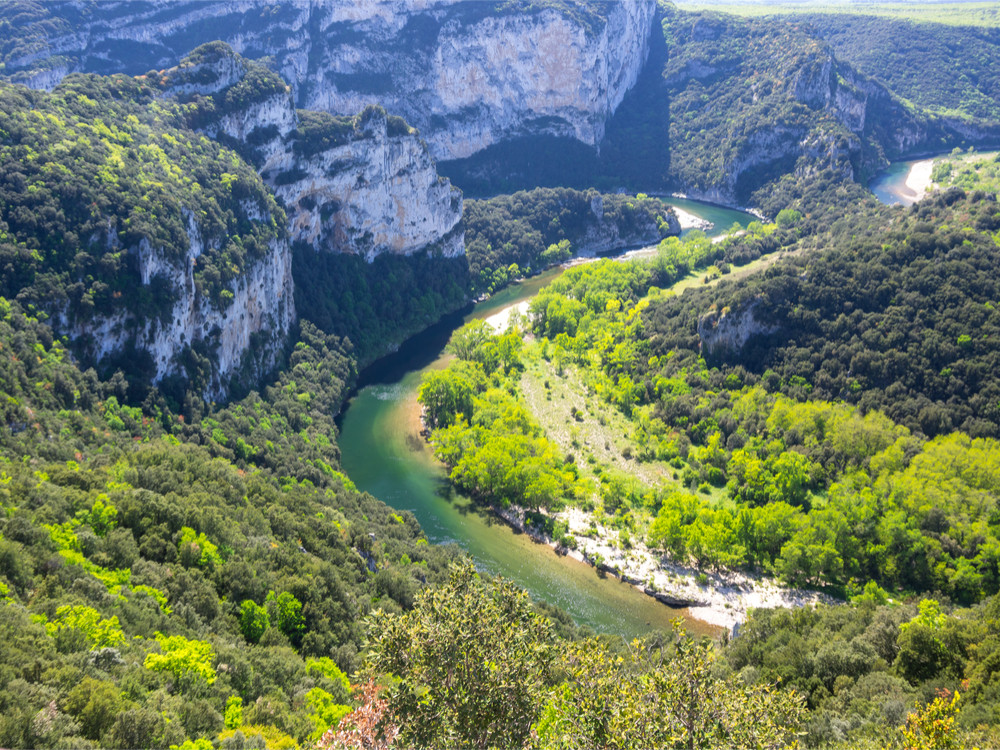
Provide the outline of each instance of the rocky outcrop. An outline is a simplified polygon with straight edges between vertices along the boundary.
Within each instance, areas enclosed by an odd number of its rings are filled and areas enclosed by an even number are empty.
[[[362,255],[370,262],[381,253],[408,255],[426,249],[445,257],[455,257],[464,253],[464,234],[461,230],[462,204],[461,194],[445,179],[439,177],[426,147],[414,133],[393,132],[384,109],[370,106],[357,120],[358,136],[343,145],[327,149],[307,158],[294,159],[290,171],[265,173],[276,194],[290,208],[289,227],[293,240],[305,242],[318,250],[349,252]]]
[[[724,309],[721,313],[713,310],[699,318],[697,330],[701,343],[701,353],[707,358],[721,358],[738,355],[749,340],[756,336],[766,336],[774,333],[779,329],[775,326],[766,324],[758,320],[755,313],[760,303],[755,300],[738,311]]]
[[[617,222],[605,219],[603,207],[604,200],[601,194],[595,193],[591,200],[591,208],[592,220],[587,221],[585,233],[573,242],[573,252],[575,256],[586,257],[610,254],[622,250],[657,244],[665,236],[675,236],[681,233],[681,225],[674,210],[666,210],[662,215],[663,227],[659,224],[657,218],[649,214],[643,214],[641,219],[624,232]]]
[[[226,44],[214,43],[197,49],[167,75],[168,92],[197,105],[196,124],[213,137],[235,140],[243,145],[265,179],[287,208],[291,242],[304,242],[318,251],[355,253],[371,261],[381,253],[408,255],[426,249],[448,258],[464,253],[461,194],[439,175],[425,143],[401,118],[389,116],[382,107],[370,106],[353,118],[339,118],[294,110],[290,93],[277,75],[234,53]]]
[[[253,375],[260,376],[273,367],[295,317],[290,249],[286,238],[272,240],[264,257],[249,262],[241,274],[229,284],[221,300],[216,301],[198,290],[194,275],[199,257],[209,248],[192,213],[187,213],[188,246],[183,257],[177,258],[143,239],[137,247],[122,248],[118,235],[110,234],[107,241],[109,251],[124,249],[137,257],[141,281],[144,286],[165,280],[175,299],[168,315],[155,318],[138,318],[129,310],[105,317],[99,316],[85,322],[69,320],[66,315],[56,315],[53,327],[73,339],[88,361],[98,362],[131,348],[148,353],[153,362],[152,382],[157,383],[166,376],[182,371],[180,357],[189,346],[204,345],[212,354],[212,377],[204,396],[211,399],[225,398],[231,380],[247,362],[252,362]],[[269,223],[272,219],[255,205],[246,220]]]
[[[655,9],[654,0],[627,0],[536,7],[452,0],[314,0],[277,4],[261,0],[153,0],[141,3],[103,3],[92,6],[82,18],[76,1],[47,2],[48,20],[22,32],[43,40],[11,55],[6,70],[30,85],[52,86],[62,73],[76,71],[141,73],[173,66],[194,46],[221,38],[249,59],[268,56],[291,87],[297,106],[349,116],[376,102],[419,128],[436,159],[465,157],[504,138],[528,134],[559,134],[596,146],[603,136],[604,124],[636,80],[646,58]],[[47,60],[58,57],[62,66],[44,66]]]
[[[959,124],[907,104],[880,83],[837,59],[832,48],[807,24],[690,13],[664,7],[664,26],[669,50],[663,76],[671,97],[671,168],[682,191],[731,206],[754,200],[754,191],[787,173],[803,176],[830,170],[848,179],[864,181],[890,161],[966,140],[975,135],[989,139],[989,128]]]

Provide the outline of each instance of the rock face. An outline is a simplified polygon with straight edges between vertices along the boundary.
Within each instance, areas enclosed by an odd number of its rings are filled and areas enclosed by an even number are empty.
[[[350,252],[362,255],[370,262],[380,253],[409,254],[426,249],[447,258],[464,254],[464,234],[461,230],[462,206],[461,193],[445,179],[439,177],[426,147],[415,134],[394,132],[383,109],[370,106],[357,119],[358,135],[343,145],[328,149],[306,158],[293,159],[291,172],[266,172],[277,196],[291,208],[289,227],[293,240],[306,242],[318,250]],[[286,182],[282,175],[295,175],[294,181]]]
[[[721,313],[714,311],[707,313],[699,318],[698,331],[703,355],[709,358],[717,358],[738,355],[751,337],[769,335],[778,331],[776,327],[763,323],[756,318],[755,312],[759,304],[757,300],[734,312],[725,310]]]
[[[685,12],[665,7],[664,19],[669,51],[663,74],[671,99],[671,168],[685,194],[729,205],[750,202],[756,189],[783,174],[807,175],[829,169],[847,179],[866,180],[890,161],[921,151],[941,150],[943,144],[978,137],[989,141],[989,127],[962,125],[909,106],[875,79],[867,77],[835,57],[831,46],[804,24],[742,19]]]
[[[648,53],[648,41],[655,5],[644,0],[624,0],[598,5],[598,14],[580,20],[551,9],[528,13],[496,13],[492,3],[427,4],[426,12],[416,12],[414,2],[406,12],[398,2],[371,3],[367,19],[353,24],[352,33],[363,28],[365,35],[352,41],[347,35],[332,38],[317,69],[311,71],[302,92],[303,106],[335,112],[356,111],[361,105],[377,101],[421,129],[436,159],[464,158],[502,139],[525,134],[547,134],[573,137],[592,146],[603,138],[604,124],[637,78]],[[335,27],[337,16],[332,14],[327,29]]]
[[[681,226],[676,214],[671,209],[665,213],[666,228],[662,230],[653,216],[647,216],[630,231],[623,233],[617,222],[605,220],[602,195],[598,193],[591,198],[591,210],[593,221],[588,222],[586,232],[573,243],[573,251],[576,256],[585,257],[593,257],[599,254],[607,254],[626,249],[658,244],[664,236],[675,236],[681,234]]]
[[[290,247],[286,238],[273,240],[263,258],[251,263],[226,287],[232,297],[220,304],[196,289],[194,271],[198,260],[207,247],[193,215],[187,214],[188,249],[183,259],[172,258],[145,240],[127,251],[137,256],[141,282],[147,286],[158,276],[165,278],[176,299],[170,312],[165,318],[139,319],[125,311],[85,323],[71,322],[58,316],[52,321],[56,329],[69,335],[91,361],[99,362],[130,347],[147,352],[152,358],[154,367],[153,382],[158,384],[165,376],[180,372],[179,356],[190,346],[202,346],[212,352],[212,375],[205,396],[212,399],[225,398],[231,379],[245,366],[251,378],[258,377],[272,368],[295,318]],[[246,215],[247,220],[270,222],[272,216],[262,213],[256,205]],[[108,237],[108,250],[113,251],[122,247],[119,238],[113,234]]]
[[[198,105],[203,113],[196,122],[209,135],[242,143],[265,179],[288,209],[288,226],[292,242],[303,242],[320,251],[362,254],[369,262],[383,252],[406,255],[426,249],[449,258],[464,253],[461,194],[445,179],[439,177],[426,145],[401,118],[388,116],[382,107],[370,106],[353,118],[338,118],[294,109],[290,93],[276,75],[234,53],[227,45],[215,43],[197,49],[177,67],[167,72],[168,92]],[[252,93],[244,97],[240,92],[252,83]]]
[[[80,1],[47,2],[48,22],[25,31],[43,36],[42,45],[26,45],[12,55],[6,69],[31,86],[51,86],[65,73],[76,71],[141,73],[174,65],[194,46],[221,38],[247,58],[269,57],[291,87],[297,106],[349,116],[376,102],[419,128],[436,159],[462,158],[507,137],[530,134],[554,134],[574,137],[592,146],[600,143],[606,121],[635,81],[645,61],[656,6],[653,0],[619,0],[538,8],[508,7],[494,2],[458,0],[315,0],[276,4],[262,0],[153,0],[141,3],[101,3],[82,11]]]

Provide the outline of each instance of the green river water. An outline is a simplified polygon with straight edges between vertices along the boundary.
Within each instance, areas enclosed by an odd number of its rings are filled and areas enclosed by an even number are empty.
[[[486,317],[530,297],[563,271],[557,268],[506,290],[479,304],[465,318],[458,314],[404,344],[398,354],[381,361],[362,374],[362,382],[368,382],[349,403],[341,421],[342,467],[357,486],[397,509],[413,512],[432,543],[458,543],[474,560],[480,569],[511,579],[537,599],[546,600],[564,609],[578,622],[599,631],[631,638],[656,629],[668,629],[673,618],[682,617],[691,631],[714,635],[719,630],[698,620],[696,611],[670,608],[609,576],[600,577],[590,565],[556,554],[552,548],[533,541],[477,507],[450,487],[445,471],[419,433],[421,428],[416,394],[423,372],[446,365],[449,357],[443,351],[449,333],[467,320]],[[744,226],[754,218],[747,214],[689,200],[677,201],[680,208],[713,222],[717,227],[708,234],[725,231],[736,221]]]

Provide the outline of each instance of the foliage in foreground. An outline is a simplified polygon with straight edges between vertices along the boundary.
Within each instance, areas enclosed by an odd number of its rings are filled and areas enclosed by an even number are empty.
[[[662,638],[652,637],[619,649],[598,638],[570,643],[556,641],[548,621],[533,612],[525,595],[501,579],[483,579],[467,564],[453,568],[450,583],[419,595],[413,611],[398,616],[376,612],[370,622],[370,639],[364,672],[386,683],[381,697],[366,687],[364,707],[343,719],[338,730],[325,738],[327,748],[353,747],[361,727],[374,747],[395,736],[398,746],[578,748],[627,747],[712,748],[782,748],[796,746],[796,729],[802,718],[802,702],[794,692],[747,685],[737,678],[716,675],[718,653],[710,641],[697,641],[679,629]]]

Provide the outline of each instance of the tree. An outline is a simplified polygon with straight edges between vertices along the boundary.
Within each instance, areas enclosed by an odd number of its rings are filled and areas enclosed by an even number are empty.
[[[451,368],[441,371],[433,371],[426,376],[419,390],[419,402],[425,406],[428,423],[433,427],[447,427],[453,424],[457,416],[462,413],[467,419],[472,416],[473,404],[473,387],[469,380],[461,374]]]
[[[162,652],[149,652],[144,661],[144,666],[150,670],[170,673],[177,687],[181,689],[203,682],[209,685],[213,684],[216,678],[216,673],[212,663],[214,659],[214,652],[210,644],[204,641],[190,640],[181,636],[165,636],[158,632],[154,634]]]
[[[667,644],[654,637],[634,642],[623,655],[612,652],[605,641],[594,638],[568,645],[560,664],[568,679],[550,691],[550,696],[535,728],[533,745],[538,748],[669,747],[678,748],[784,748],[796,745],[795,731],[804,712],[801,698],[793,691],[777,691],[766,685],[748,686],[737,678],[721,679],[712,675],[716,654],[710,642],[692,638],[677,624]]]
[[[942,690],[938,697],[922,708],[917,704],[916,711],[908,715],[906,725],[901,728],[905,750],[946,750],[957,747],[955,720],[961,696],[957,691],[953,694],[946,690]]]
[[[435,747],[458,746],[479,748],[522,746],[535,719],[555,655],[551,622],[534,611],[527,595],[505,579],[482,579],[469,562],[454,565],[447,585],[421,592],[412,612],[396,615],[376,611],[369,623],[370,644],[363,673],[373,678],[386,673],[394,678],[386,692],[387,710],[382,726],[399,726],[399,742],[405,746]]]
[[[302,611],[303,604],[292,594],[286,591],[276,596],[272,590],[268,595],[265,603],[267,607],[273,611],[273,616],[269,613],[268,617],[276,622],[277,626],[293,643],[297,645],[305,629],[305,621]]]
[[[257,604],[251,600],[245,600],[241,603],[239,621],[241,631],[248,643],[254,644],[258,642],[260,638],[270,625],[270,619],[266,608]]]

